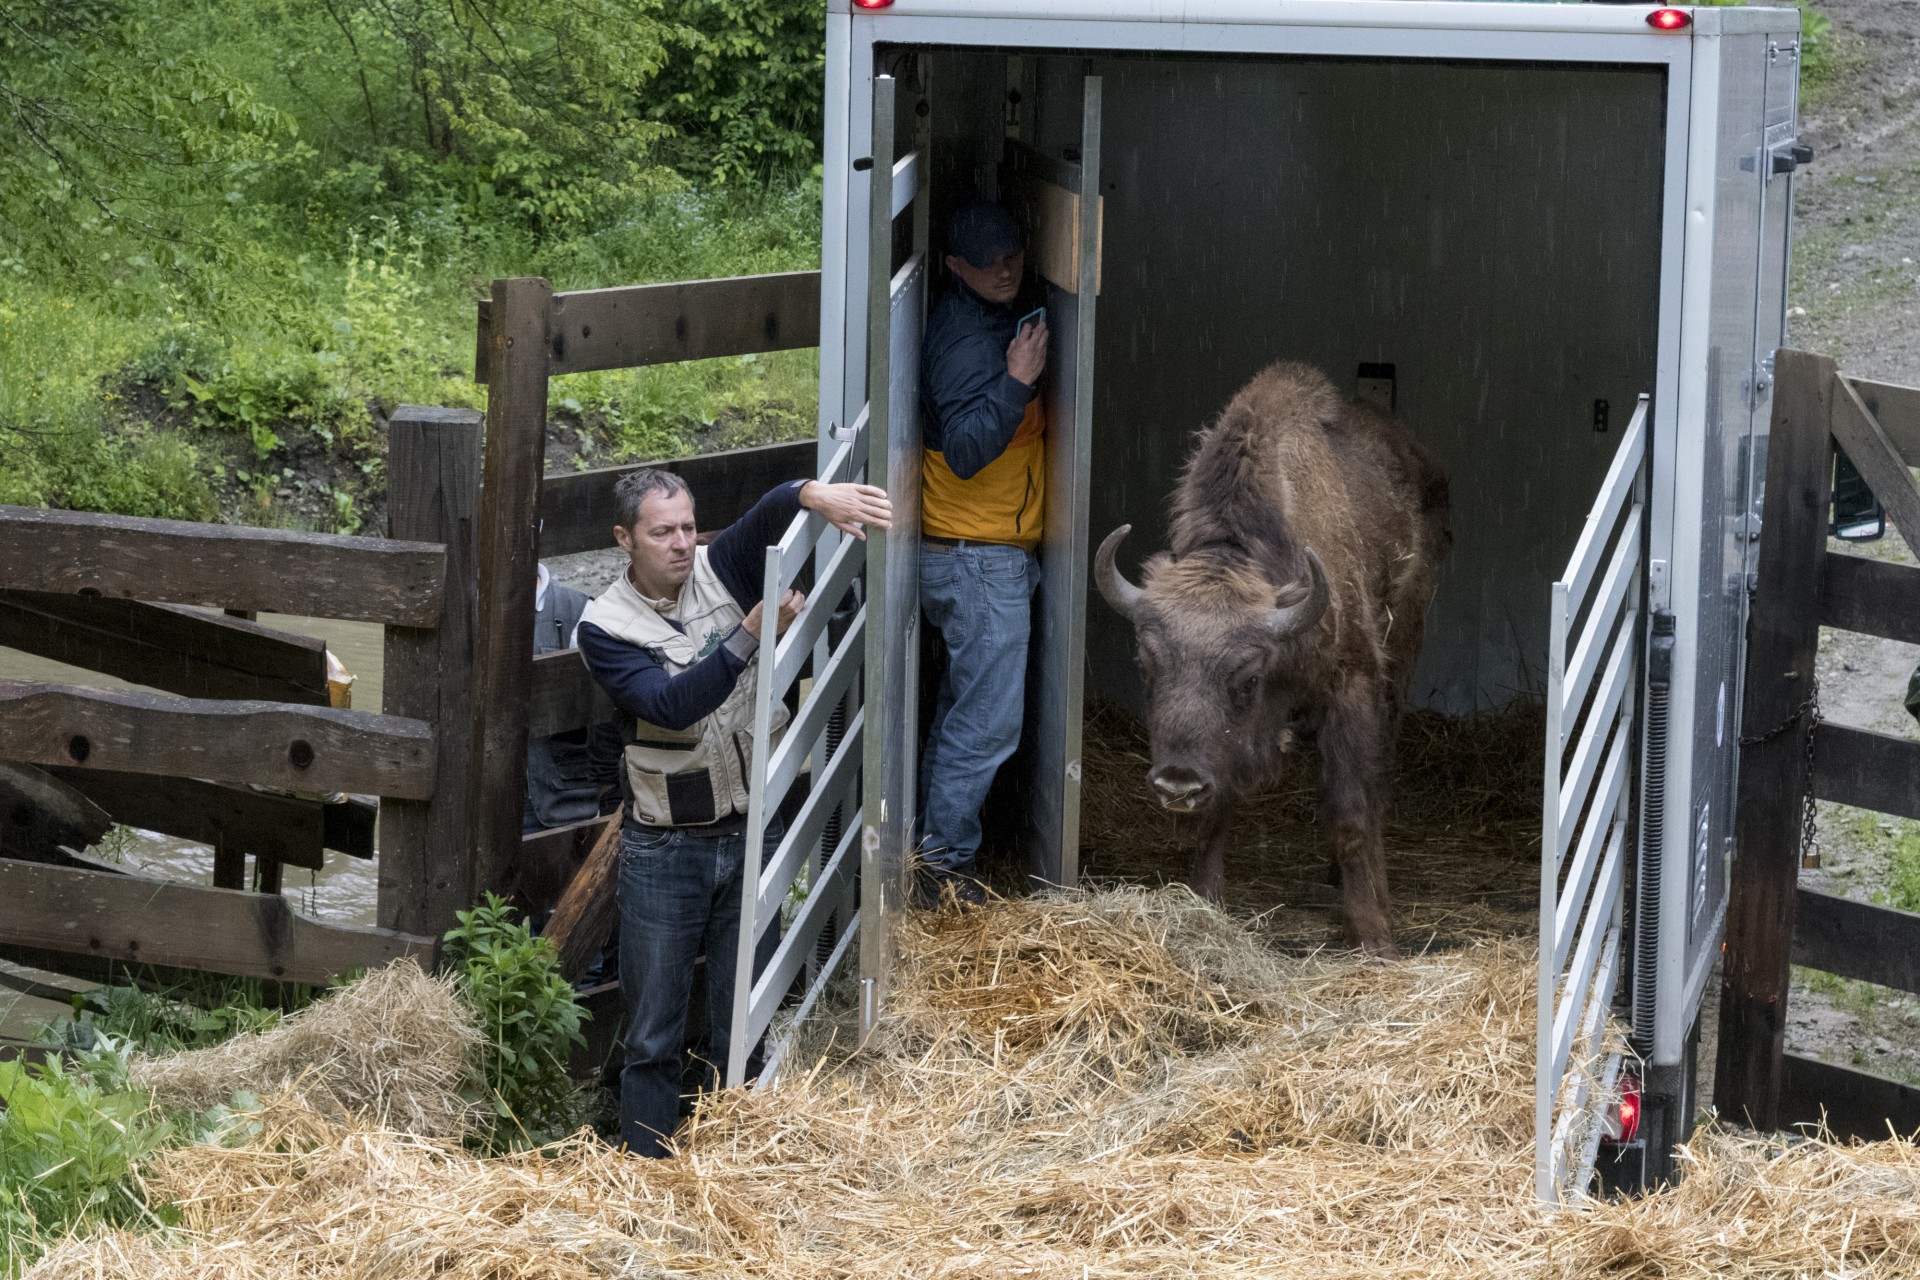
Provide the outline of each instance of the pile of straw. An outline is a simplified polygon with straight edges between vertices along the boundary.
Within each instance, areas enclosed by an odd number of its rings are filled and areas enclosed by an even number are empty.
[[[1779,1146],[1714,1136],[1696,1145],[1685,1184],[1641,1201],[1548,1216],[1531,1198],[1532,960],[1525,945],[1493,940],[1387,967],[1269,950],[1253,933],[1179,891],[1128,891],[1007,902],[977,913],[921,916],[908,923],[891,1019],[864,1048],[830,1050],[770,1089],[715,1096],[686,1133],[679,1159],[638,1162],[584,1137],[545,1152],[475,1160],[453,1144],[317,1116],[293,1099],[269,1105],[244,1143],[168,1152],[146,1174],[154,1198],[178,1204],[183,1226],[170,1234],[103,1233],[64,1242],[30,1274],[38,1278],[446,1277],[450,1280],[682,1275],[780,1277],[1194,1276],[1547,1278],[1583,1276],[1890,1277],[1920,1270],[1920,1159],[1909,1144]]]
[[[472,1017],[447,978],[429,977],[409,958],[373,971],[262,1032],[241,1035],[212,1048],[134,1059],[129,1074],[134,1086],[149,1091],[160,1105],[199,1111],[225,1103],[242,1090],[259,1097],[293,1092],[321,1116],[370,1122],[428,1138],[460,1139],[473,1119],[471,1105],[458,1095],[470,1053],[481,1041]]]

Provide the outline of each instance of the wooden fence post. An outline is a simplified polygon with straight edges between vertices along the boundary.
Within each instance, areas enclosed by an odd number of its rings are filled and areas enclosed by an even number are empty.
[[[432,795],[427,801],[383,799],[379,816],[378,919],[382,927],[437,937],[454,923],[454,913],[473,902],[472,834],[476,806],[472,795],[473,713],[470,699],[474,643],[475,521],[480,489],[480,413],[471,410],[401,406],[389,428],[389,536],[446,544],[447,580],[437,629],[387,626],[384,655],[384,712],[426,720],[432,727],[438,761]]]
[[[479,529],[473,682],[470,694],[474,726],[470,794],[474,807],[475,892],[509,887],[521,836],[538,550],[538,521],[546,422],[552,290],[543,278],[494,280],[489,331],[488,405]]]
[[[1735,850],[1726,923],[1715,1104],[1728,1117],[1763,1130],[1778,1128],[1788,992],[1804,799],[1811,784],[1808,755],[1832,471],[1830,415],[1838,377],[1833,359],[1784,349],[1778,353],[1757,577],[1750,617],[1741,741],[1739,801],[1735,819]]]

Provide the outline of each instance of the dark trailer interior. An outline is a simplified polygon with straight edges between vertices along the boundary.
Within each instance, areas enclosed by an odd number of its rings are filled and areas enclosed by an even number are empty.
[[[1459,716],[1543,700],[1548,633],[1547,586],[1563,568],[1641,393],[1653,392],[1659,339],[1667,71],[1659,66],[923,50],[889,50],[902,150],[924,144],[929,161],[930,263],[940,263],[943,217],[974,194],[997,195],[1030,223],[1029,267],[1046,277],[1055,342],[1049,365],[1050,508],[1029,690],[1027,743],[991,801],[990,841],[1021,848],[1026,870],[1039,881],[1070,882],[1079,871],[1080,798],[1074,785],[1113,744],[1083,730],[1085,716],[1139,716],[1144,699],[1129,626],[1088,591],[1090,548],[1119,523],[1133,524],[1120,566],[1132,578],[1144,556],[1165,546],[1167,499],[1195,433],[1256,371],[1281,358],[1317,364],[1344,391],[1388,403],[1435,454],[1451,478],[1453,538],[1411,692],[1411,705]],[[1075,344],[1083,304],[1073,291],[1073,219],[1060,196],[1080,188],[1087,139],[1097,138],[1100,238],[1091,358]],[[931,651],[920,680],[923,706],[939,671]],[[1540,746],[1528,750],[1537,816]],[[1165,874],[1181,875],[1185,853],[1169,849]],[[895,268],[911,251],[898,220]],[[1124,761],[1144,794],[1144,761]]]

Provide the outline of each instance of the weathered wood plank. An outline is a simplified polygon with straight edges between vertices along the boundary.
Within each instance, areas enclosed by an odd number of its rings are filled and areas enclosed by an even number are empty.
[[[1909,818],[1920,818],[1920,742],[1838,724],[1822,723],[1816,731],[1813,771],[1814,795],[1820,799]]]
[[[545,279],[518,278],[493,281],[489,390],[479,521],[476,530],[477,587],[471,684],[468,696],[474,726],[467,798],[474,815],[475,890],[508,889],[519,846],[524,802],[529,692],[531,680],[540,501],[548,390],[547,344],[552,293]]]
[[[556,293],[552,297],[549,373],[555,375],[813,347],[819,345],[820,277],[818,270]]]
[[[617,914],[615,887],[617,877],[621,816],[617,813],[604,827],[587,856],[570,879],[542,933],[557,946],[562,974],[571,982],[579,977],[602,949],[613,928]]]
[[[1909,466],[1920,466],[1920,388],[1916,388],[1849,377],[1848,381],[1867,408],[1879,422],[1886,435]]]
[[[550,910],[556,903],[610,821],[610,815],[601,815],[589,819],[523,835],[518,862],[519,875],[517,889],[531,911]]]
[[[817,469],[817,444],[811,440],[571,473],[550,473],[545,479],[541,496],[539,554],[549,556],[613,547],[613,528],[617,522],[614,487],[622,477],[644,465],[671,472],[685,478],[696,500],[696,516],[702,529],[718,531],[738,519],[772,487],[791,480],[812,477]]]
[[[255,623],[175,605],[155,605],[132,600],[21,591],[0,591],[0,644],[186,697],[234,698],[328,706],[326,646],[322,639],[283,632]]]
[[[1831,434],[1855,465],[1885,509],[1889,520],[1898,528],[1910,549],[1920,554],[1920,493],[1908,466],[1857,393],[1844,379],[1836,379],[1836,393],[1832,398]]]
[[[1910,643],[1920,643],[1920,568],[1829,551],[1824,563],[1820,620],[1822,625]]]
[[[1890,1131],[1910,1138],[1920,1131],[1920,1089],[1868,1072],[1840,1066],[1793,1054],[1784,1055],[1779,1127],[1825,1124],[1838,1139],[1880,1140],[1890,1136]]]
[[[535,738],[573,730],[614,719],[615,710],[611,702],[591,677],[577,648],[537,655],[534,659],[529,701],[529,736]]]
[[[114,823],[108,813],[82,793],[44,771],[25,765],[0,762],[0,856],[40,861],[54,858],[61,846],[82,850],[98,841]]]
[[[433,939],[384,930],[356,929],[324,924],[295,914],[280,895],[239,892],[0,859],[0,942],[15,946],[49,949],[134,963],[155,964],[267,979],[319,984],[346,970],[380,965],[405,956],[426,956],[432,951]]]
[[[1807,786],[1806,709],[1814,687],[1821,571],[1825,557],[1833,466],[1829,426],[1837,379],[1833,360],[1783,349],[1776,357],[1776,376],[1757,582],[1750,618],[1741,730],[1740,801],[1735,814],[1735,856],[1727,911],[1715,1101],[1729,1118],[1766,1130],[1777,1126],[1799,858],[1801,800]]]
[[[291,531],[0,506],[0,588],[90,595],[423,626],[436,618],[444,574],[444,553],[437,545]]]
[[[1920,993],[1920,914],[1850,900],[1802,888],[1798,889],[1792,962],[1859,981]]]
[[[67,766],[52,768],[49,772],[88,797],[120,823],[208,846],[229,860],[254,855],[313,870],[322,868],[326,847],[363,858],[373,857],[373,806],[356,801],[328,803],[191,778]]]
[[[431,734],[425,722],[400,717],[275,703],[184,699],[164,695],[0,679],[0,758],[35,764],[73,765],[138,773],[156,773],[318,792],[348,791],[416,798],[430,794],[434,773]]]
[[[394,537],[441,542],[446,547],[448,583],[434,631],[387,627],[384,645],[384,706],[433,725],[437,765],[433,794],[425,801],[388,799],[382,802],[377,919],[382,926],[438,936],[454,924],[454,913],[474,902],[471,784],[473,717],[471,701],[475,535],[480,486],[481,416],[475,412],[402,405],[389,423],[389,532]]]

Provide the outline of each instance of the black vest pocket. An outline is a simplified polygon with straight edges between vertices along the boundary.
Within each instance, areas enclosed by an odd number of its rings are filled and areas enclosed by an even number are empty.
[[[717,818],[712,781],[709,769],[701,769],[665,775],[670,824],[675,825],[701,825],[713,823]]]

